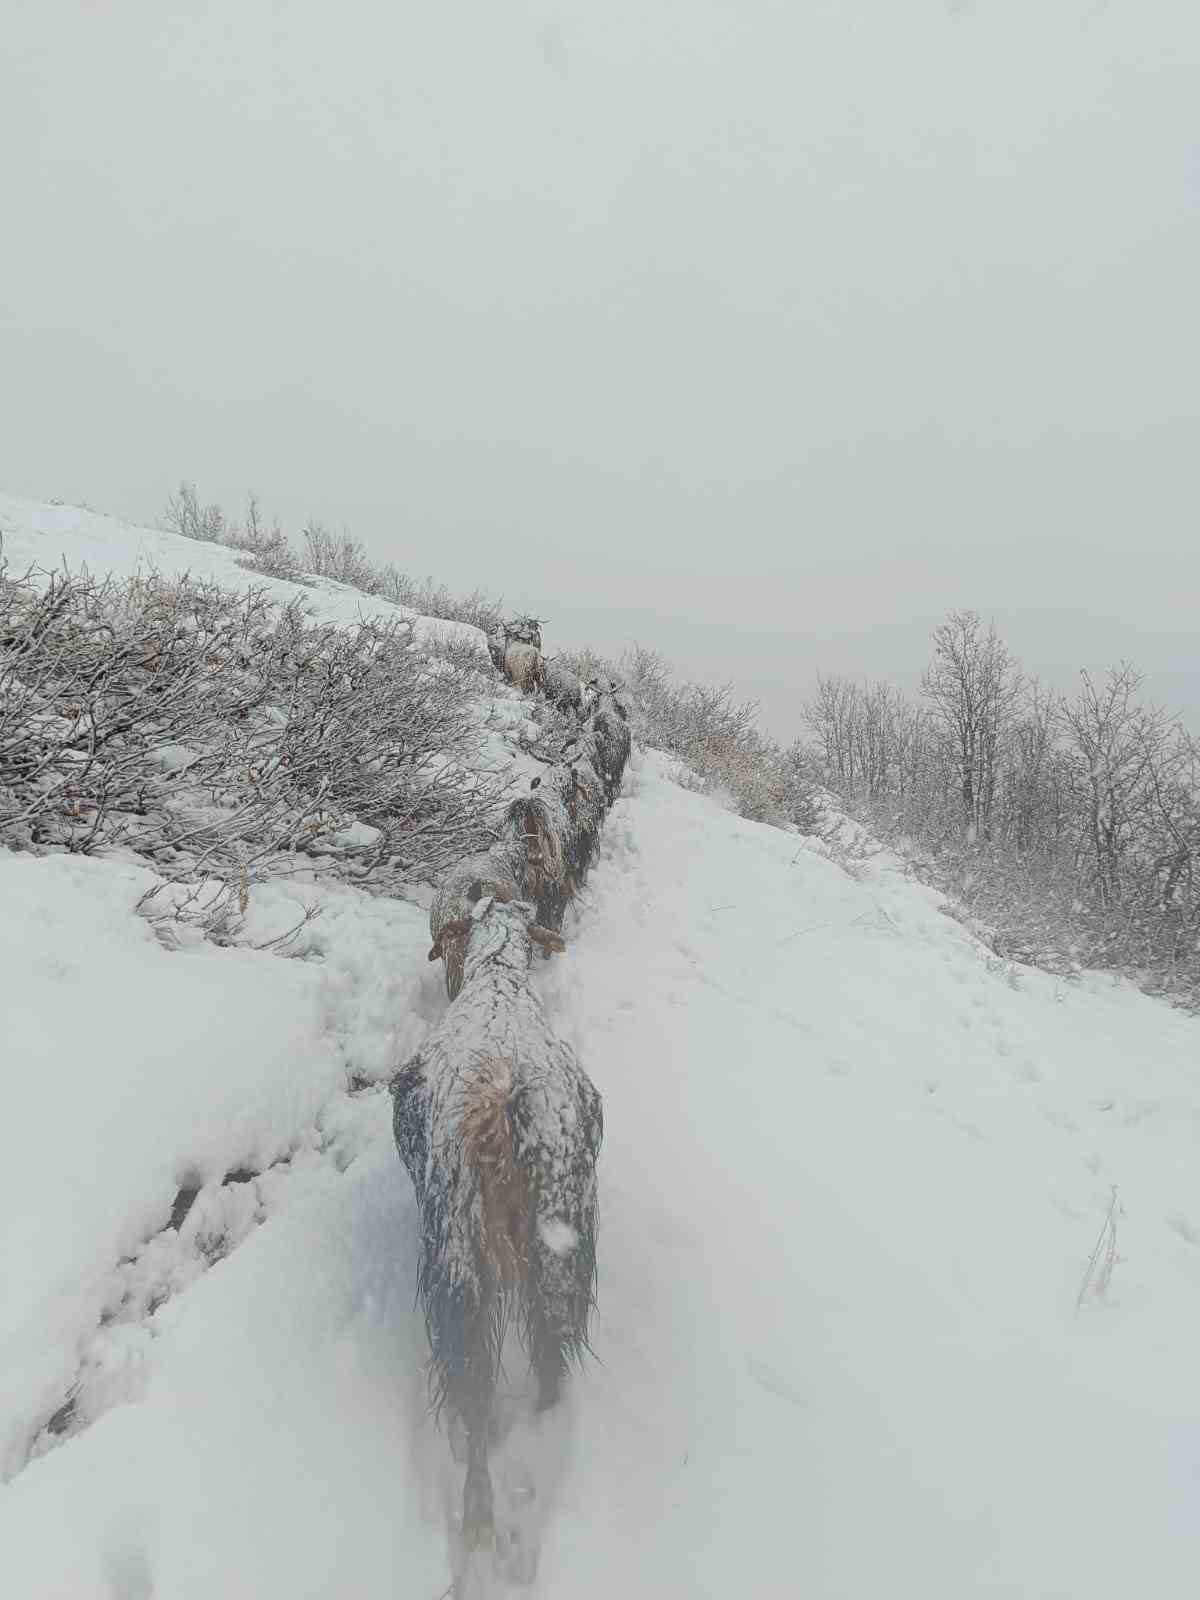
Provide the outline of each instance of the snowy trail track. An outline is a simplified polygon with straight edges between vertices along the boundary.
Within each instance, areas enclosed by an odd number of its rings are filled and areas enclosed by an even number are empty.
[[[365,1094],[384,1095],[383,1085],[357,1087],[335,1094],[312,1125],[300,1131],[294,1147],[259,1170],[235,1169],[214,1182],[189,1177],[178,1190],[167,1223],[115,1266],[94,1334],[83,1342],[77,1369],[64,1398],[31,1442],[28,1459],[35,1459],[63,1439],[74,1437],[114,1406],[141,1398],[144,1370],[158,1326],[154,1319],[162,1306],[239,1247],[252,1232],[295,1198],[294,1190],[346,1169],[364,1148],[376,1120],[372,1108],[357,1105]]]
[[[605,1222],[598,1338],[606,1368],[581,1391],[579,1453],[590,1464],[573,1557],[591,1549],[613,1587],[684,1594],[953,1595],[1182,1595],[1194,1589],[1200,1410],[1186,1352],[1197,1319],[1200,1257],[1186,1238],[1196,1206],[1200,1054],[1194,1023],[1101,978],[1068,987],[1033,972],[1010,980],[922,891],[884,863],[860,883],[781,836],[718,814],[678,789],[664,795],[649,781],[608,828],[619,869],[604,878],[573,963],[558,970],[560,1001],[599,1076],[615,1153],[604,1170]],[[1109,1302],[1073,1311],[1082,1273],[1116,1183],[1126,1210]],[[613,1431],[620,1416],[637,1420],[638,1449]],[[553,1593],[580,1593],[563,1567]]]
[[[567,953],[540,974],[554,1027],[576,1045],[605,1099],[597,1362],[571,1383],[533,1596],[591,1600],[620,1595],[932,1597],[1193,1595],[1199,1555],[1200,1412],[1192,1354],[1200,1288],[1200,1069],[1194,1024],[1123,987],[1022,974],[1015,988],[929,895],[878,861],[860,883],[789,836],[741,822],[667,780],[659,757],[641,761],[614,811]],[[416,1239],[412,1197],[391,1143],[386,1096],[362,1095],[351,1164],[329,1163],[232,1253],[156,1310],[143,1393],[20,1471],[0,1497],[0,1548],[21,1600],[193,1600],[228,1597],[439,1596],[447,1582],[440,1485],[447,1449],[425,1414],[423,1330],[412,1303]],[[226,1021],[155,1061],[155,1117],[116,1148],[128,1194],[156,1141],[183,1147],[178,1118],[238,1104],[238,1074],[257,1074],[261,1155],[277,1155],[343,1084],[351,1054],[376,1082],[413,1047],[438,1006],[418,912],[343,895],[339,915],[312,925],[323,946],[313,964],[227,952],[153,953],[171,1007],[215,960]],[[62,1089],[29,1100],[39,1163],[75,1186],[87,1128],[60,1142]],[[1118,1263],[1105,1300],[1074,1301],[1114,1183],[1122,1204]],[[128,1214],[135,1244],[169,1213],[180,1175],[169,1167]],[[85,897],[107,867],[19,864]],[[287,1015],[282,1104],[263,1095],[275,1066],[255,1058]],[[213,1179],[247,1157],[212,1132]],[[69,964],[67,921],[49,927],[45,948]],[[240,963],[249,987],[233,1005],[226,975]],[[94,983],[129,986],[113,955]]]

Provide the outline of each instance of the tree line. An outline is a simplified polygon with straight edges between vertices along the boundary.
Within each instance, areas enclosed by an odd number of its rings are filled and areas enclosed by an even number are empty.
[[[1200,1001],[1200,899],[1197,895],[1197,857],[1200,852],[1200,743],[1179,720],[1143,697],[1143,676],[1129,661],[1110,668],[1100,680],[1084,671],[1073,694],[1058,693],[1026,673],[992,626],[971,609],[953,612],[932,634],[932,656],[915,699],[888,683],[821,675],[802,713],[809,736],[790,751],[792,772],[827,784],[858,815],[976,915],[1001,927],[1011,954],[1053,965],[1133,968],[1153,987]]]

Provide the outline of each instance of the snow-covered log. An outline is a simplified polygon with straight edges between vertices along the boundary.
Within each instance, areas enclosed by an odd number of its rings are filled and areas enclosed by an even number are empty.
[[[494,1542],[492,1487],[488,1464],[488,1434],[504,1330],[512,1320],[537,1380],[539,1411],[556,1403],[565,1373],[585,1352],[596,1270],[596,1162],[603,1131],[601,1099],[569,1045],[553,1034],[528,977],[533,948],[562,949],[559,936],[532,921],[533,906],[494,892],[479,879],[467,889],[468,915],[445,924],[430,957],[451,937],[464,942],[462,991],[416,1055],[393,1079],[394,1129],[398,1152],[413,1181],[422,1220],[418,1284],[431,1348],[430,1381],[434,1402],[459,1420],[466,1434],[467,1466],[463,1506],[463,1539],[468,1552]]]

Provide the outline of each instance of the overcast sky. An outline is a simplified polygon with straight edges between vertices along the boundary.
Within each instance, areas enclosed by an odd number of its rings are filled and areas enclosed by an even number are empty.
[[[1190,0],[106,0],[0,0],[0,485],[153,522],[181,476],[230,507],[253,487],[288,526],[311,514],[361,536],[374,554],[462,589],[480,586],[551,619],[546,645],[653,643],[687,675],[734,680],[779,737],[792,737],[816,668],[917,682],[932,626],[955,605],[989,614],[1027,666],[1058,683],[1127,655],[1147,670],[1149,693],[1200,722],[1200,6]]]

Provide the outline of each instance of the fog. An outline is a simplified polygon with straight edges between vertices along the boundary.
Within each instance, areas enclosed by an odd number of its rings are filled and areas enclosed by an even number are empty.
[[[5,0],[0,88],[0,485],[153,522],[182,476],[232,511],[250,488],[293,530],[310,514],[361,537],[375,556],[461,589],[484,588],[549,619],[546,644],[656,645],[687,675],[735,681],[779,737],[792,737],[816,669],[918,682],[931,627],[956,605],[989,615],[1027,668],[1066,688],[1076,672],[1130,656],[1147,671],[1147,692],[1200,726],[1198,436],[1200,415],[1200,10],[1180,0],[520,0],[312,4],[265,0]]]

